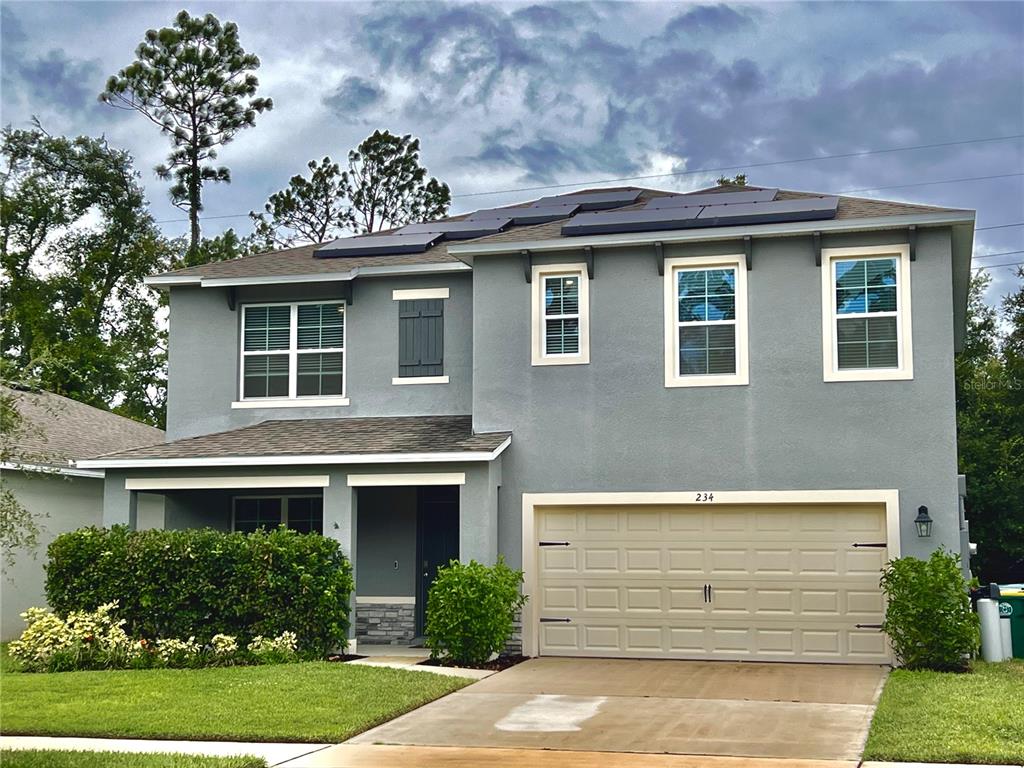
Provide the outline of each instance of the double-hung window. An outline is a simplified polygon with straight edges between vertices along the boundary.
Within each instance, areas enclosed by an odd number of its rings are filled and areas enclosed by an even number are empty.
[[[822,274],[824,380],[831,381],[907,379],[913,378],[912,367],[909,248],[905,245],[872,247],[823,249]]]
[[[301,302],[286,304],[244,305],[242,309],[241,403],[271,401],[277,404],[347,404],[345,397],[345,302]]]
[[[589,281],[585,265],[580,264],[534,266],[532,275],[533,295],[532,307],[533,365],[589,364]]]
[[[665,382],[667,387],[735,385],[748,383],[745,261],[741,256],[666,259],[665,265]]]

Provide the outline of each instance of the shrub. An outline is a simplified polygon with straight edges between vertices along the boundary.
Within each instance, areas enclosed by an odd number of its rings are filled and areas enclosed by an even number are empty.
[[[895,654],[901,665],[911,669],[930,669],[944,671],[962,671],[966,669],[969,659],[977,650],[979,642],[979,620],[972,611],[959,556],[939,549],[926,561],[910,557],[899,558],[889,562],[884,569],[881,585],[888,602],[883,628],[889,637]]]
[[[495,566],[487,567],[475,561],[465,564],[454,560],[446,567],[440,568],[429,592],[426,615],[426,641],[433,658],[442,658],[460,664],[481,665],[493,654],[501,652],[513,631],[516,613],[522,608],[526,598],[520,593],[523,572],[511,570],[500,556]]]
[[[28,626],[19,639],[11,642],[9,648],[10,654],[26,671],[62,671],[78,669],[98,669],[125,666],[138,650],[123,630],[124,620],[115,620],[111,614],[117,606],[115,602],[102,605],[93,612],[74,611],[65,620],[41,608],[34,607],[22,614]]]
[[[352,568],[336,540],[321,536],[296,533],[284,528],[250,534],[228,533],[205,529],[131,531],[121,526],[110,529],[86,528],[61,535],[48,548],[46,591],[48,603],[61,615],[119,600],[119,613],[130,636],[149,640],[192,637],[205,647],[217,633],[230,635],[243,646],[257,635],[276,637],[287,631],[295,632],[298,652],[305,657],[315,657],[345,646],[349,624],[349,598],[353,588]]]
[[[266,638],[262,636],[256,636],[248,645],[247,649],[255,662],[263,664],[288,663],[296,660],[297,656],[296,652],[297,640],[295,633],[286,631],[274,638]]]

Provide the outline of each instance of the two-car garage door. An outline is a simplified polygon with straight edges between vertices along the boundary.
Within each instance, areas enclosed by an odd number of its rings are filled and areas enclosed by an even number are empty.
[[[884,610],[878,577],[887,558],[884,504],[793,505],[719,505],[551,506],[536,508],[538,582],[536,588],[539,652],[543,655],[775,660],[818,662],[887,663],[890,659],[884,637],[878,629]]]

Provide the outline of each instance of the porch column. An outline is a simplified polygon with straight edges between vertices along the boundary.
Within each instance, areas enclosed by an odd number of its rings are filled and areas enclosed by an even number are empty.
[[[323,534],[338,541],[344,554],[349,558],[354,574],[356,563],[356,528],[357,524],[356,489],[347,486],[347,473],[338,471],[330,472],[330,484],[323,489]],[[356,600],[356,589],[350,596],[350,623],[348,634],[350,652],[355,652]]]
[[[125,489],[125,473],[108,470],[105,472],[102,514],[102,525],[107,528],[117,525],[126,525],[132,530],[137,530],[137,492]]]
[[[459,543],[459,557],[462,562],[474,560],[486,565],[491,565],[496,561],[498,552],[497,522],[498,508],[498,487],[501,483],[501,456],[492,461],[469,467],[466,472],[466,483],[461,487],[459,517],[460,528]]]

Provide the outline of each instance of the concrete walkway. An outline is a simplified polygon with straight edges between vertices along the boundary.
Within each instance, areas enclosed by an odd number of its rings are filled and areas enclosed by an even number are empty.
[[[317,752],[333,746],[329,744],[301,743],[258,743],[215,741],[203,741],[61,737],[0,736],[0,750],[27,750],[105,751],[137,753],[172,753],[229,757],[250,755],[264,758],[270,767],[290,762],[295,765],[295,760],[305,760]]]

